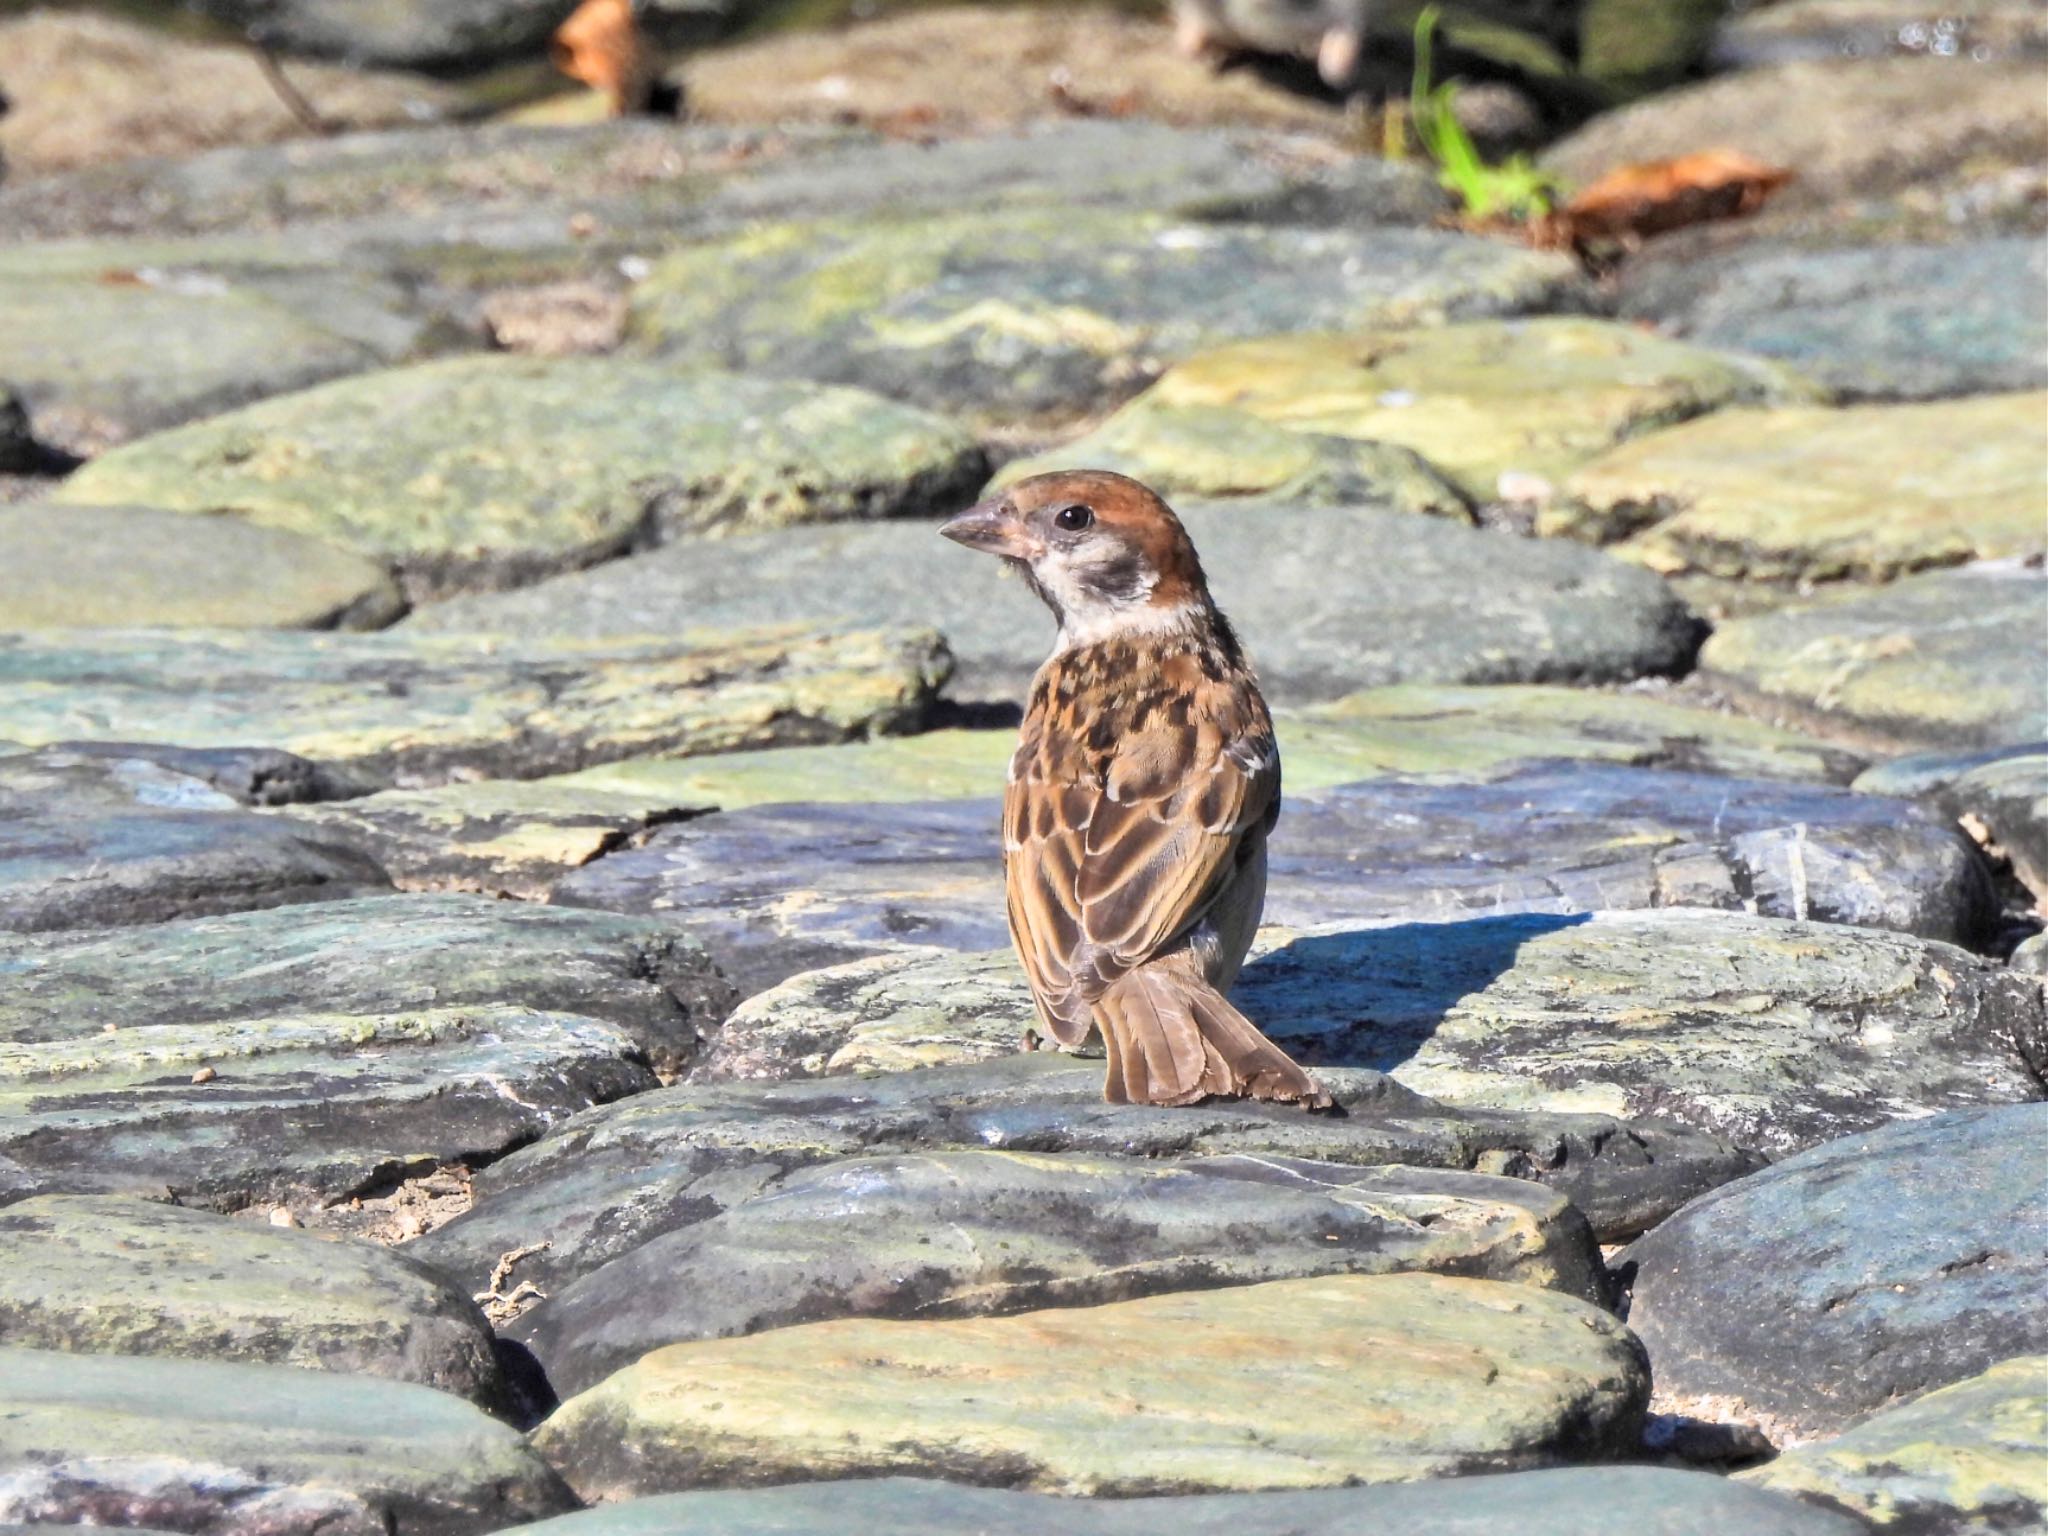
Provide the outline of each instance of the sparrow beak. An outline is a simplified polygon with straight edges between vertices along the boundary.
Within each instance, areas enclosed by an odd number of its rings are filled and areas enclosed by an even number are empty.
[[[1012,506],[1003,498],[994,498],[977,504],[958,514],[940,526],[938,531],[944,536],[970,548],[1008,558],[1028,561],[1039,551]]]

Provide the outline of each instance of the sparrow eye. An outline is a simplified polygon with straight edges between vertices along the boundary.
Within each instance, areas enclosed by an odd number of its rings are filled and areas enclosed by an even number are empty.
[[[1061,508],[1055,515],[1053,521],[1058,528],[1067,531],[1078,531],[1088,527],[1094,522],[1094,515],[1091,509],[1084,505],[1075,504]]]

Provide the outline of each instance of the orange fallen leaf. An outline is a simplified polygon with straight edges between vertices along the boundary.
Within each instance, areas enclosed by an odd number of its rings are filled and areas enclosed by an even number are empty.
[[[645,107],[654,82],[654,64],[635,20],[631,0],[586,0],[555,31],[550,54],[555,67],[566,75],[605,93],[610,99],[613,115],[623,115]]]
[[[1791,169],[1769,165],[1731,149],[1711,149],[1675,158],[1620,167],[1581,191],[1563,207],[1538,222],[1533,232],[1538,244],[1576,249],[1583,255],[1601,246],[1631,248],[1646,238],[1702,222],[1752,215],[1767,198],[1794,179]]]

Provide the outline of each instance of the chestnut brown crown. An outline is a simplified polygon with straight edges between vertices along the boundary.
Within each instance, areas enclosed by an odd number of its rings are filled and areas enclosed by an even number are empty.
[[[1123,620],[1144,621],[1165,612],[1208,607],[1209,599],[1201,563],[1179,518],[1154,491],[1134,479],[1108,471],[1076,470],[1032,476],[948,520],[938,531],[962,545],[1006,558],[1024,568],[1034,589],[1060,619],[1063,631],[1097,632],[1115,628]]]

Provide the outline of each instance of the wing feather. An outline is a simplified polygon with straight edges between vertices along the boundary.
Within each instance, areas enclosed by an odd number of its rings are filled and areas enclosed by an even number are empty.
[[[1014,938],[1034,993],[1062,1043],[1077,1044],[1091,1026],[1091,1004],[1123,976],[1183,940],[1236,878],[1246,835],[1268,827],[1277,810],[1281,774],[1270,719],[1248,674],[1197,671],[1184,652],[1170,657],[1055,658],[1040,675],[1012,769],[1004,818],[1010,917]],[[1112,1076],[1139,1098],[1147,1081],[1186,1081],[1190,1060],[1145,1060],[1146,1045],[1112,1043]],[[1185,1044],[1168,1031],[1144,1031],[1145,1041],[1173,1039],[1172,1053]],[[1096,678],[1072,674],[1093,664]]]

